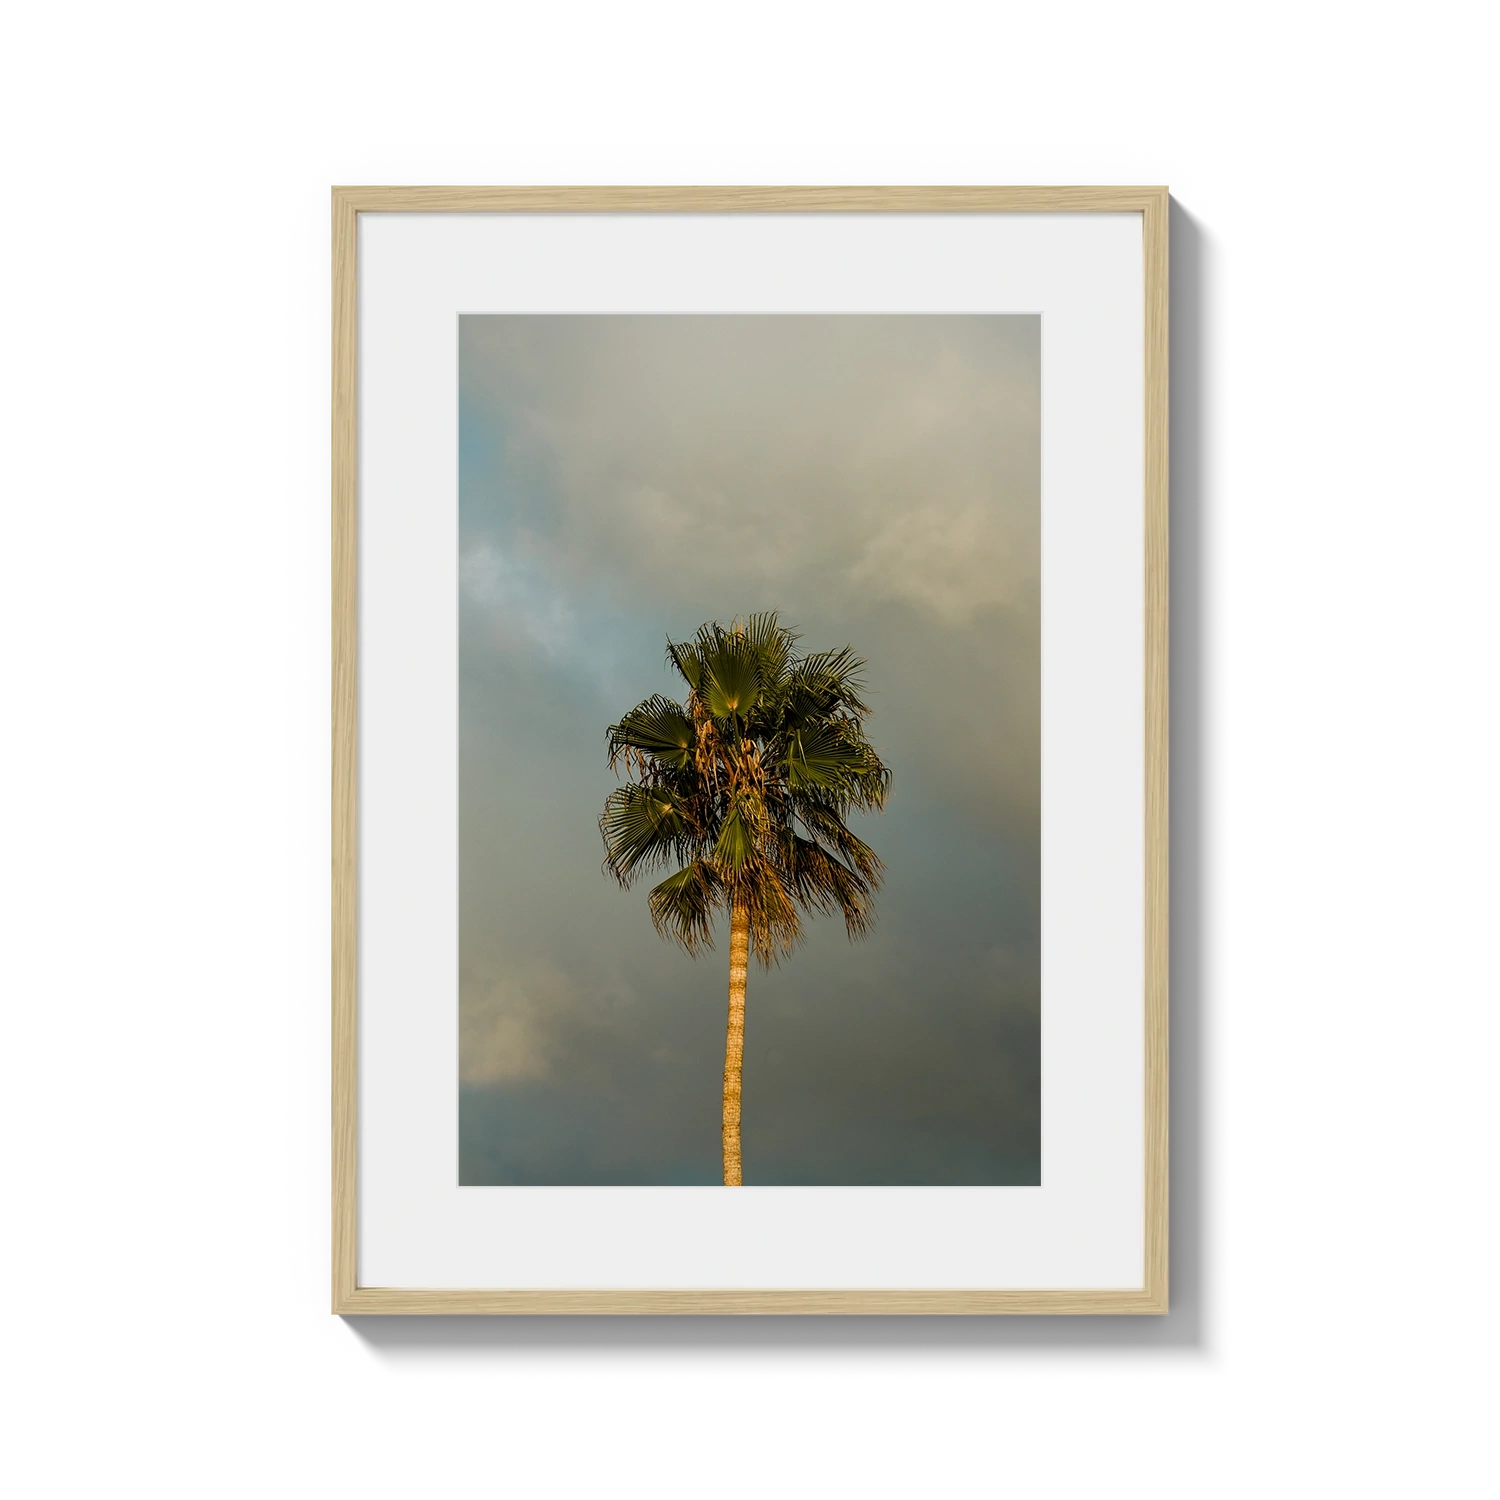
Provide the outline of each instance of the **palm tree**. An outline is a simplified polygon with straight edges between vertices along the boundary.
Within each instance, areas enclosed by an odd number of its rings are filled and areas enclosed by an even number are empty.
[[[713,946],[713,919],[721,909],[729,913],[730,957],[722,1123],[724,1184],[741,1186],[740,1114],[747,968],[750,949],[765,968],[791,952],[803,937],[802,913],[842,914],[851,941],[866,934],[873,923],[872,897],[884,874],[880,858],[845,823],[850,810],[878,811],[887,801],[892,775],[864,735],[869,709],[861,696],[865,663],[847,647],[808,655],[795,654],[798,636],[770,612],[701,627],[692,641],[667,644],[667,660],[689,688],[685,705],[656,694],[634,707],[606,733],[610,766],[632,778],[609,794],[599,823],[606,851],[604,870],[627,888],[644,872],[674,863],[680,868],[649,890],[648,907],[656,930],[693,956]]]

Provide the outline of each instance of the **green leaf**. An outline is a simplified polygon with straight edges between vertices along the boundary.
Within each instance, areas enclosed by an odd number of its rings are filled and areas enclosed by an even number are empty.
[[[844,864],[817,844],[791,833],[783,845],[783,859],[798,899],[806,905],[829,915],[843,915],[850,938],[862,936],[871,926],[872,912],[870,899],[878,874],[872,878]]]
[[[835,790],[842,788],[865,767],[866,757],[862,749],[848,744],[837,725],[823,722],[795,730],[786,737],[785,766],[788,785],[795,790],[813,787]]]
[[[787,712],[792,722],[807,722],[814,718],[845,710],[857,716],[865,716],[869,710],[861,695],[864,685],[865,661],[846,646],[836,650],[813,654],[796,663],[788,674]]]
[[[743,868],[754,852],[754,836],[743,803],[738,800],[732,804],[721,825],[714,849],[714,861],[723,868],[736,871]]]
[[[878,883],[883,871],[883,864],[873,849],[849,829],[836,809],[812,798],[800,798],[796,803],[795,814],[815,840],[874,883]]]
[[[699,691],[702,678],[702,657],[698,646],[694,643],[673,643],[669,640],[667,646],[667,662],[674,667],[694,692]]]
[[[608,747],[612,766],[623,751],[632,749],[648,755],[669,766],[682,767],[692,763],[695,734],[692,722],[680,705],[660,695],[654,695],[633,709],[608,730]]]
[[[683,843],[686,830],[671,792],[660,788],[650,788],[634,783],[628,783],[609,793],[599,824],[607,850],[605,868],[624,884],[628,884],[640,867],[661,862]]]
[[[723,720],[735,715],[748,715],[757,700],[760,680],[756,652],[743,637],[725,635],[709,650],[703,653],[703,677],[701,691],[708,710],[716,719]]]
[[[702,948],[713,948],[712,917],[724,899],[722,882],[712,868],[703,861],[695,861],[654,886],[648,894],[648,904],[653,924],[659,935],[674,940],[690,954],[696,955]]]
[[[763,690],[780,682],[788,669],[793,647],[798,637],[796,632],[780,625],[778,612],[773,611],[749,615],[739,626],[739,632],[756,654]]]

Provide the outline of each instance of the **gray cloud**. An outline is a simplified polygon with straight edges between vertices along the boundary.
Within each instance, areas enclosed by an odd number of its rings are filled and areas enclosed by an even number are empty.
[[[1038,321],[1030,318],[464,318],[461,341],[461,953],[462,1181],[716,1181],[724,979],[716,956],[693,962],[654,937],[639,893],[621,893],[602,877],[595,818],[612,779],[602,763],[603,727],[647,692],[673,689],[662,665],[662,638],[746,610],[779,607],[813,647],[850,642],[871,660],[875,740],[897,773],[892,808],[867,831],[891,867],[876,936],[855,948],[827,921],[788,965],[750,980],[745,1140],[749,1181],[1034,1181],[1037,1168],[1038,550]]]

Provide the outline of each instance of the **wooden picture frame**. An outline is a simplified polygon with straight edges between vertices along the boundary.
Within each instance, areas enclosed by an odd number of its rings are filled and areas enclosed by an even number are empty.
[[[1168,941],[1168,557],[1168,193],[1160,187],[698,188],[341,187],[333,189],[332,572],[332,827],[333,1311],[337,1314],[749,1314],[1158,1314],[1168,1308]],[[1139,216],[1144,268],[1144,702],[1145,913],[1142,1035],[1144,1068],[1143,1284],[1137,1287],[917,1289],[523,1289],[363,1286],[358,1283],[359,1124],[358,973],[359,706],[357,701],[359,580],[358,225],[363,215],[514,214],[1042,214]]]

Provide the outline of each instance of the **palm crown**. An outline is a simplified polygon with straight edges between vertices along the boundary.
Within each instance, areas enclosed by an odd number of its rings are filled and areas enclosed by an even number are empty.
[[[801,656],[795,650],[799,637],[771,612],[701,627],[692,641],[667,644],[667,659],[689,688],[685,705],[655,694],[632,709],[606,733],[610,765],[632,777],[609,794],[600,822],[607,872],[628,888],[641,874],[674,863],[680,867],[649,890],[649,910],[657,931],[693,954],[713,945],[713,917],[723,909],[745,924],[756,956],[767,966],[791,951],[801,939],[803,912],[842,915],[851,940],[868,932],[884,867],[875,852],[846,825],[849,812],[880,810],[888,797],[892,776],[864,734],[869,708],[861,696],[865,663],[847,647]]]

